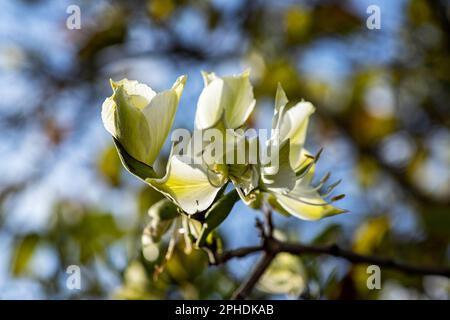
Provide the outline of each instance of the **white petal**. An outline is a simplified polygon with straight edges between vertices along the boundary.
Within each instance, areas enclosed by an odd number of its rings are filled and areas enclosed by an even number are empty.
[[[148,144],[150,149],[148,161],[151,165],[155,160],[163,146],[170,132],[175,116],[181,94],[183,90],[186,78],[181,76],[175,83],[172,89],[164,91],[155,95],[151,100],[149,104],[142,109],[142,112],[145,116],[150,133]]]
[[[132,101],[132,97],[137,97],[127,95],[122,85],[115,90],[113,98],[115,104],[114,113],[114,119],[115,137],[121,144],[124,148],[133,158],[146,164],[151,165],[151,158],[149,152],[150,150],[148,142],[150,138],[150,134],[146,119],[140,110],[136,107]]]
[[[291,153],[293,152],[297,155],[297,159],[295,163],[296,166],[294,167],[293,168],[295,172],[298,172],[302,169],[312,164],[310,163],[315,161],[314,160],[312,155],[309,151],[304,148],[300,148],[300,146],[296,145],[291,145]],[[307,173],[305,175],[303,179],[303,181],[307,181],[309,183],[311,182],[314,176],[315,168],[315,163],[309,168],[309,169]],[[292,157],[290,154],[290,161],[292,167],[293,160],[292,162]]]
[[[315,108],[310,102],[301,102],[285,111],[283,115],[281,116],[279,128],[281,141],[285,141],[286,139],[290,139],[291,149],[290,157],[291,165],[296,170],[301,160],[301,153],[305,140],[310,115],[314,112]]]
[[[116,105],[111,97],[107,98],[106,98],[102,105],[102,110],[101,115],[103,123],[105,128],[112,136],[116,137],[115,120],[114,116],[115,112]]]
[[[301,102],[286,110],[281,119],[280,128],[280,136],[283,141],[287,139],[291,139],[291,143],[295,143],[302,144],[304,143],[309,116],[313,113],[315,109],[310,102]]]
[[[132,101],[133,105],[139,109],[144,108],[152,99],[156,94],[150,87],[144,84],[134,80],[123,79],[116,82],[111,81],[111,86],[115,89],[120,86],[124,86],[123,87],[127,95],[131,96]]]
[[[121,86],[124,88],[124,92],[128,95],[130,100],[134,107],[141,109],[147,105],[150,101],[156,94],[151,88],[144,84],[142,84],[136,81],[131,81],[127,79],[123,79],[116,82],[110,80],[111,86],[114,91]],[[102,105],[102,120],[104,125],[106,129],[112,136],[116,137],[115,119],[114,117],[116,105],[112,96],[104,100],[104,102]]]
[[[285,106],[288,102],[287,96],[280,83],[278,83],[277,90],[275,98],[275,112],[277,112],[281,110],[281,108]]]
[[[227,128],[237,128],[243,125],[252,112],[255,106],[255,101],[252,86],[249,79],[249,72],[247,71],[237,76],[225,77],[223,79],[225,83],[222,100],[224,104],[224,109],[225,115],[224,120]]]
[[[196,113],[195,124],[196,129],[205,129],[209,128],[213,126],[219,121],[222,116],[223,111],[222,98],[222,94],[224,86],[224,83],[222,79],[215,79],[208,84],[202,91],[198,100]]]
[[[158,155],[170,131],[186,78],[187,77],[183,76],[178,78],[173,87],[169,90],[157,94],[149,87],[136,81],[131,81],[126,79],[116,82],[111,81],[111,85],[114,91],[113,96],[105,100],[102,106],[102,118],[105,128],[115,137],[130,156],[139,161],[151,166]]]
[[[275,103],[274,114],[272,122],[272,129],[279,129],[281,117],[284,113],[285,107],[288,102],[287,96],[286,95],[280,83],[278,83],[275,99]]]
[[[290,156],[290,145],[288,140],[279,147],[278,158],[278,166],[268,166],[262,167],[262,171],[261,178],[265,188],[273,192],[280,192],[280,193],[289,191],[293,189],[295,185],[296,177],[294,170],[291,168],[289,160]]]
[[[247,71],[239,75],[224,77],[218,77],[214,74],[203,73],[205,86],[198,100],[195,125],[196,129],[204,129],[209,128],[215,125],[222,119],[226,128],[234,129],[243,125],[253,110],[255,105],[255,100],[253,94],[253,89],[249,79],[249,72]]]
[[[161,179],[147,179],[147,182],[158,190],[164,193],[180,206],[186,213],[191,214],[207,209],[211,205],[214,200],[216,195],[220,188],[212,186],[209,181],[205,171],[201,166],[192,164],[185,163],[180,156],[172,156],[168,165],[166,176]]]
[[[335,215],[346,211],[329,204],[321,197],[319,193],[302,181],[298,180],[294,189],[287,194],[277,194],[273,193],[279,205],[290,214],[304,220],[317,220],[327,216]]]
[[[202,71],[201,73],[204,81],[204,85],[205,87],[214,80],[218,78],[214,72],[209,73],[207,72]]]

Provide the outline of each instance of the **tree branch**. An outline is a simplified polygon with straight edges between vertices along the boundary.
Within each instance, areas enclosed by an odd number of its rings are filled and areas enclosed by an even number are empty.
[[[261,259],[258,263],[248,279],[239,287],[233,295],[232,300],[238,300],[245,299],[252,290],[266,270],[269,266],[276,254],[277,253],[273,252],[265,251]]]
[[[241,258],[251,254],[263,251],[264,248],[261,246],[252,246],[250,247],[245,247],[237,249],[226,251],[221,254],[214,253],[215,262],[211,264],[215,265],[218,265],[223,264],[234,258]]]
[[[283,252],[300,255],[305,254],[323,254],[345,259],[350,262],[356,264],[372,264],[399,271],[423,276],[428,275],[436,275],[450,278],[450,267],[415,266],[388,258],[365,255],[358,254],[349,250],[343,249],[336,245],[321,246],[307,245],[280,241],[272,237],[264,237],[263,245],[259,246],[244,247],[215,255],[215,264],[222,264],[234,258],[241,258],[259,252],[263,252],[263,255],[248,279],[236,291],[233,295],[232,299],[244,299],[251,291],[277,254]]]
[[[450,278],[450,268],[443,268],[423,266],[416,266],[400,262],[390,258],[362,255],[356,253],[352,251],[343,249],[336,245],[324,246],[310,246],[298,244],[278,242],[275,238],[274,241],[277,241],[279,246],[279,252],[285,252],[293,254],[324,254],[333,256],[343,258],[350,262],[357,264],[374,264],[383,267],[389,268],[408,273],[420,275],[437,275]]]

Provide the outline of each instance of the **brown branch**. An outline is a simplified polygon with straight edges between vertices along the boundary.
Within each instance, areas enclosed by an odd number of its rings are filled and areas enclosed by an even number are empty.
[[[274,226],[272,217],[272,213],[271,209],[264,205],[263,210],[266,220],[267,229],[266,233],[268,237],[272,237],[273,236]]]
[[[323,254],[345,259],[350,262],[356,264],[372,264],[391,269],[407,273],[425,276],[426,275],[438,275],[450,278],[450,268],[446,267],[438,268],[440,267],[416,266],[397,261],[391,258],[378,257],[358,254],[349,250],[343,249],[336,245],[320,246],[298,244],[298,243],[283,242],[271,237],[265,237],[263,245],[259,246],[245,247],[233,250],[227,251],[219,255],[215,254],[215,264],[222,264],[234,258],[241,258],[259,252],[263,252],[263,255],[248,279],[236,291],[233,295],[232,299],[244,299],[251,291],[277,254],[282,252],[301,255],[304,254]]]
[[[250,276],[235,292],[232,297],[233,300],[238,300],[245,299],[252,290],[266,270],[269,266],[276,254],[275,252],[265,251],[260,260],[253,271]]]
[[[214,263],[211,264],[215,265],[223,264],[225,263],[232,259],[237,258],[241,258],[257,252],[263,251],[263,247],[261,246],[253,246],[249,247],[245,247],[233,250],[226,251],[221,254],[214,254]]]
[[[444,268],[421,266],[416,266],[405,263],[399,262],[391,258],[378,257],[358,254],[352,251],[343,249],[336,245],[324,246],[310,246],[298,244],[280,242],[275,240],[279,246],[278,252],[285,252],[293,254],[324,254],[333,256],[343,258],[350,262],[357,264],[373,264],[384,267],[389,268],[408,273],[420,275],[437,275],[450,278],[450,268]]]

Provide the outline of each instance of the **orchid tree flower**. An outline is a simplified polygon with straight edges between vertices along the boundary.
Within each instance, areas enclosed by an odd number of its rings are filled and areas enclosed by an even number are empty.
[[[287,106],[288,100],[284,91],[279,84],[276,95],[274,115],[272,127],[273,131],[272,143],[281,143],[279,160],[281,169],[273,176],[262,170],[263,189],[267,193],[269,203],[280,211],[305,220],[317,220],[325,217],[342,213],[347,211],[331,205],[331,202],[341,199],[343,195],[332,198],[330,202],[325,199],[337,185],[340,181],[328,186],[324,193],[320,193],[331,174],[326,174],[316,186],[311,185],[314,175],[314,166],[319,158],[321,151],[314,158],[303,148],[305,140],[309,118],[315,109],[311,103],[303,101],[290,107]]]
[[[195,121],[195,128],[199,130],[211,128],[216,126],[228,129],[235,129],[241,127],[246,121],[252,112],[255,106],[255,102],[252,85],[249,78],[250,72],[247,70],[240,74],[223,77],[219,77],[214,73],[202,72],[204,83],[204,88],[199,97],[197,107]]]
[[[226,130],[241,128],[249,117],[255,106],[255,101],[252,86],[249,79],[249,70],[237,75],[220,77],[213,73],[202,72],[205,86],[200,95],[198,100],[195,121],[195,130],[199,131],[211,129],[217,129],[221,134],[215,138],[219,140],[215,142],[222,144],[223,153],[217,156],[221,160],[213,163],[206,161],[194,166],[190,165],[188,161],[182,161],[178,155],[172,156],[170,162],[175,169],[172,174],[168,166],[166,182],[161,180],[161,191],[176,184],[177,197],[184,193],[183,201],[178,201],[183,211],[192,214],[204,210],[212,204],[218,192],[222,189],[231,181],[236,186],[236,191],[242,198],[257,186],[257,171],[245,163],[236,163],[226,164],[227,154],[236,152],[235,147],[227,148],[226,143],[238,144],[246,138],[237,132]],[[208,149],[208,145],[201,149],[201,154]],[[185,189],[180,187],[180,180],[185,185]],[[190,144],[188,148],[194,148]]]
[[[210,207],[216,197],[217,193],[221,190],[224,185],[214,185],[210,183],[206,167],[200,164],[192,164],[186,161],[180,155],[171,155],[168,162],[165,176],[161,178],[146,178],[145,181],[173,201],[187,214],[194,214],[205,210]]]
[[[149,87],[134,81],[124,80],[112,83],[114,94],[103,103],[102,117],[105,127],[112,135],[123,164],[132,173],[166,196],[185,214],[192,215],[204,212],[204,225],[198,232],[199,243],[204,241],[209,232],[221,223],[240,196],[244,199],[246,195],[256,187],[258,174],[254,167],[245,164],[205,163],[196,164],[179,155],[171,153],[167,165],[165,174],[161,177],[156,175],[152,166],[170,130],[186,77],[180,77],[170,89],[157,94]],[[203,73],[205,87],[199,99],[195,126],[197,130],[209,129],[213,127],[219,130],[232,129],[242,127],[254,109],[255,101],[248,71],[239,75],[219,77],[213,73]],[[237,188],[219,199],[218,195],[223,192],[229,181],[233,182]],[[243,135],[227,132],[237,143],[245,139]],[[236,152],[232,147],[231,152]]]
[[[165,175],[159,178],[154,171],[152,166],[170,132],[178,105],[186,80],[186,76],[181,76],[175,82],[171,89],[157,93],[146,85],[125,79],[117,82],[111,81],[113,95],[105,100],[102,107],[102,118],[105,128],[113,136],[124,166],[130,171],[172,200],[185,212],[190,214],[204,210],[210,206],[220,188],[211,185],[207,176],[206,171],[199,166],[190,165],[180,160],[178,156],[170,156]]]
[[[192,164],[193,158],[177,155],[171,155],[167,166],[166,175],[161,179],[146,178],[147,182],[171,199],[187,214],[193,214],[204,211],[211,206],[220,190],[223,190],[230,180],[236,186],[236,191],[244,200],[246,195],[257,186],[256,176],[257,172],[245,164],[225,164],[224,160],[226,156],[225,151],[222,160],[217,163],[208,163]],[[225,129],[235,129],[243,126],[254,109],[255,103],[253,88],[249,79],[249,70],[240,74],[231,76],[220,77],[213,73],[202,72],[205,86],[198,99],[195,122],[195,130],[204,130],[215,128],[224,134],[220,135],[223,145],[223,151],[227,150],[224,141],[235,141],[237,145],[244,137],[235,132],[231,133]],[[230,152],[235,152],[233,147]]]
[[[237,75],[220,77],[213,73],[202,73],[205,86],[198,100],[195,121],[195,130],[203,132],[212,129],[221,133],[217,141],[223,148],[215,156],[214,161],[204,161],[211,145],[202,145],[200,152],[202,161],[197,162],[188,155],[174,154],[174,146],[167,162],[166,172],[158,177],[152,166],[158,156],[171,129],[186,78],[182,76],[177,79],[171,89],[156,93],[147,85],[125,79],[117,82],[111,81],[113,95],[105,100],[102,107],[102,118],[105,128],[112,136],[123,164],[129,171],[163,194],[174,205],[189,229],[194,225],[201,226],[190,231],[197,240],[197,245],[202,246],[208,236],[227,216],[236,202],[241,199],[248,205],[259,208],[264,200],[281,212],[308,220],[314,220],[346,211],[335,207],[330,203],[342,196],[326,200],[327,195],[338,183],[332,184],[323,192],[323,187],[330,175],[325,176],[316,187],[312,185],[315,164],[319,157],[320,151],[314,158],[303,148],[309,119],[314,110],[313,104],[303,101],[289,107],[287,98],[280,85],[277,90],[271,138],[266,148],[278,147],[278,163],[276,167],[263,163],[259,157],[255,163],[248,160],[229,163],[224,159],[231,155],[236,159],[239,155],[237,145],[243,144],[246,152],[252,141],[238,131],[245,125],[255,106],[253,88],[249,80],[249,70]],[[164,221],[158,231],[166,231],[169,221],[156,219],[158,223]],[[234,190],[224,194],[228,182],[233,182]],[[232,140],[232,147],[228,148],[228,142]],[[190,140],[189,148],[193,147]],[[193,224],[193,219],[199,223]]]
[[[313,105],[310,102],[302,101],[290,107],[287,107],[288,99],[280,83],[278,85],[275,100],[275,105],[274,116],[272,122],[272,128],[273,132],[276,136],[272,139],[278,139],[282,143],[289,139],[290,141],[290,164],[294,171],[297,171],[304,160],[305,151],[303,148],[304,145],[310,116],[314,113],[315,109]]]
[[[130,156],[139,161],[151,167],[160,152],[172,126],[179,102],[186,80],[186,76],[181,76],[176,80],[171,89],[157,93],[146,85],[138,82],[125,79],[115,82],[111,80],[111,86],[113,90],[113,95],[105,100],[102,106],[102,121],[107,131],[120,143]]]

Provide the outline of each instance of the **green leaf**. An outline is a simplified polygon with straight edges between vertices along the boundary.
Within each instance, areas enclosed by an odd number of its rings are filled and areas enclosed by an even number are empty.
[[[142,162],[137,160],[130,155],[124,148],[117,139],[116,140],[113,136],[113,140],[119,155],[121,161],[124,166],[129,172],[138,177],[144,181],[148,178],[156,178],[157,176],[153,168],[150,166]]]
[[[143,186],[137,194],[136,196],[136,200],[138,209],[138,212],[140,216],[146,216],[150,207],[159,201],[159,200],[164,199],[164,195],[155,189],[148,185],[143,185]]]
[[[198,239],[196,244],[199,248],[204,244],[209,234],[223,222],[227,217],[231,211],[235,203],[239,200],[239,195],[235,189],[227,194],[212,205],[205,215],[205,221]]]
[[[316,244],[329,244],[336,243],[339,239],[343,232],[343,229],[341,225],[336,224],[332,224],[328,226],[323,230],[314,238],[313,243]]]
[[[39,240],[39,236],[35,234],[29,234],[24,237],[20,239],[15,248],[12,261],[11,268],[12,274],[15,276],[20,276],[25,272],[28,265],[34,253]]]
[[[80,250],[80,263],[87,263],[96,257],[104,255],[107,251],[107,247],[119,239],[124,235],[124,231],[120,227],[113,216],[93,209],[86,212],[79,223],[68,227],[68,233],[72,234],[78,245]]]
[[[121,162],[119,157],[116,151],[114,146],[112,144],[102,151],[98,161],[98,169],[102,176],[110,185],[115,186],[119,186],[121,182]]]
[[[149,236],[152,242],[159,242],[161,238],[169,228],[171,226],[174,219],[179,216],[179,214],[176,205],[168,199],[162,199],[150,207],[148,211],[150,221],[144,231],[145,234]]]

